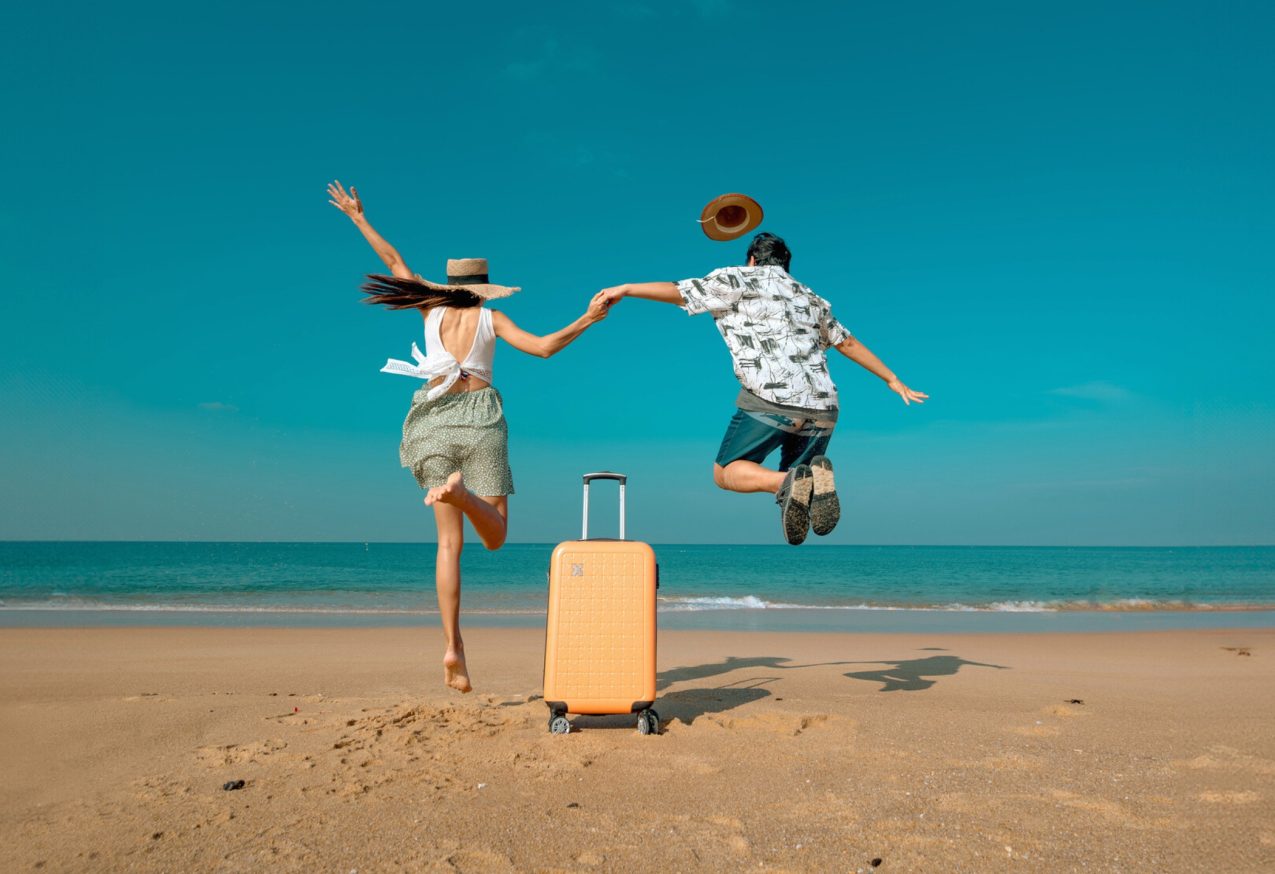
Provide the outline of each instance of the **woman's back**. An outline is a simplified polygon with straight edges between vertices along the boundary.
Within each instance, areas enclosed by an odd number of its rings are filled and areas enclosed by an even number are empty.
[[[426,355],[431,362],[454,361],[458,366],[464,378],[456,380],[450,391],[471,391],[484,388],[491,384],[495,337],[490,310],[483,307],[454,308],[441,306],[432,308],[425,315]],[[437,384],[443,381],[440,377],[430,384]]]

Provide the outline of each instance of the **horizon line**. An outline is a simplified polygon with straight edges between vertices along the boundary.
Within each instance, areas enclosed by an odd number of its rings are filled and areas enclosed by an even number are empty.
[[[987,548],[1012,549],[1248,549],[1275,548],[1275,543],[1238,543],[1204,544],[1193,543],[1127,544],[1050,543],[1030,544],[995,543],[810,543],[804,544],[817,549],[828,548]],[[357,540],[235,540],[213,539],[108,539],[0,538],[0,544],[171,544],[336,545],[434,546],[437,541]],[[765,547],[786,545],[781,543],[732,542],[726,541],[710,542],[639,541],[655,546],[696,546]],[[560,543],[577,541],[507,541],[505,545],[520,546],[554,546]],[[612,540],[615,538],[593,538],[597,540]]]

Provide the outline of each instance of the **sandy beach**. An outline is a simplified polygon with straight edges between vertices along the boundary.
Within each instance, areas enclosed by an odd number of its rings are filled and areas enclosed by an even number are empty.
[[[437,631],[416,629],[94,629],[0,630],[0,728],[4,736],[0,807],[0,870],[259,871],[567,871],[588,870],[945,871],[950,870],[1251,871],[1275,868],[1275,630],[1033,635],[869,635],[667,632],[660,637],[660,737],[640,737],[629,719],[579,717],[570,736],[549,736],[540,690],[543,631],[475,628],[466,635],[477,692],[463,697],[441,687]]]

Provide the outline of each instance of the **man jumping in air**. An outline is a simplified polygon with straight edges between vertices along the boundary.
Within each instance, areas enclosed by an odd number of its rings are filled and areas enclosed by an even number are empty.
[[[835,319],[827,302],[788,274],[792,254],[782,239],[766,232],[754,236],[747,253],[747,265],[717,269],[703,279],[621,285],[602,290],[610,306],[628,296],[678,305],[690,315],[710,312],[732,356],[734,371],[741,385],[736,411],[725,433],[714,466],[714,482],[729,491],[774,493],[780,508],[783,531],[789,544],[802,544],[811,528],[818,535],[830,534],[841,516],[831,463],[825,455],[838,415],[838,396],[827,365],[825,350],[831,346],[881,379],[907,403],[923,403],[929,395],[911,390],[882,362]],[[761,465],[775,449],[780,449],[779,471]]]

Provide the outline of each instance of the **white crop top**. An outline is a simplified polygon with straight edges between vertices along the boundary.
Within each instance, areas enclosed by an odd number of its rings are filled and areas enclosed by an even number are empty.
[[[444,376],[444,381],[428,390],[427,399],[432,400],[447,392],[462,375],[474,375],[492,384],[495,340],[491,311],[484,307],[480,309],[477,329],[470,349],[463,361],[458,361],[443,345],[439,331],[444,314],[450,308],[441,306],[430,309],[425,320],[425,334],[426,354],[421,353],[418,346],[413,342],[411,352],[416,364],[396,359],[388,359],[381,372],[404,375],[429,381]]]

